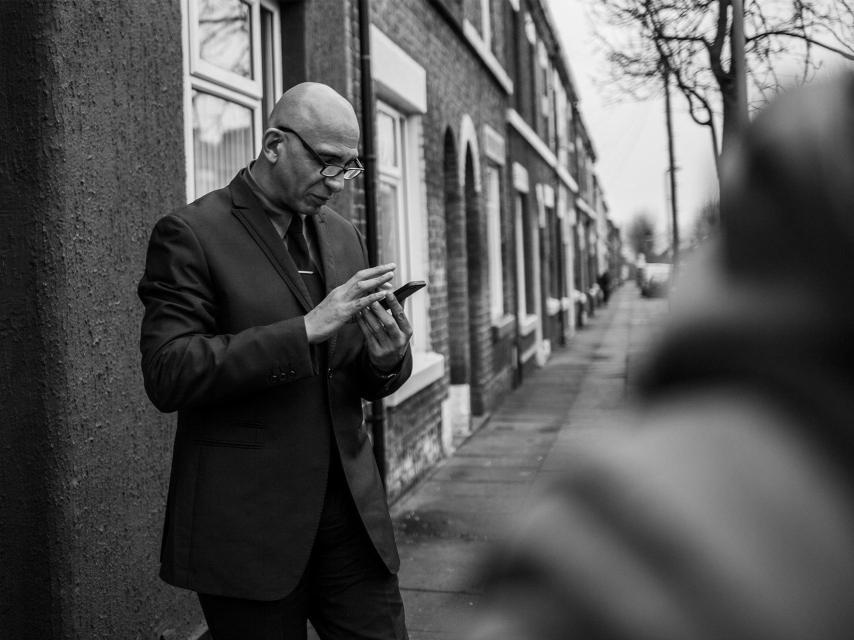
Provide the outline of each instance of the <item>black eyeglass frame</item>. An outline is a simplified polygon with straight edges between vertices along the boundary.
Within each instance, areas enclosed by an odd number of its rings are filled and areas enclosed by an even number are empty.
[[[354,158],[355,166],[350,166],[346,167],[325,162],[318,152],[307,143],[298,132],[288,127],[272,127],[282,132],[286,132],[294,134],[304,147],[322,166],[320,170],[320,174],[325,177],[335,178],[341,175],[345,181],[354,179],[364,172],[365,169],[358,157]]]

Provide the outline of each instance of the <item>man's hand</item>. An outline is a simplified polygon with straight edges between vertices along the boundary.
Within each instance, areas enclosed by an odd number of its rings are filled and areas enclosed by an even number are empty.
[[[401,304],[390,290],[386,289],[383,293],[389,305],[389,311],[385,310],[378,302],[374,302],[358,315],[358,323],[365,337],[371,362],[378,370],[386,372],[393,370],[403,358],[413,333],[412,329]]]
[[[385,297],[387,290],[383,286],[393,278],[396,265],[392,263],[358,271],[346,282],[333,290],[313,309],[305,317],[305,325],[309,343],[314,344],[326,341],[348,321],[373,304],[379,306],[377,301]]]

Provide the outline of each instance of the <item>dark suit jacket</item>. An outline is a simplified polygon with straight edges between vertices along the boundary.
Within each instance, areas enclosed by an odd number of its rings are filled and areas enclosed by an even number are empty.
[[[323,502],[333,432],[346,478],[362,519],[378,553],[390,571],[396,571],[399,563],[385,496],[363,420],[361,398],[374,399],[394,392],[409,376],[412,364],[409,351],[398,373],[388,381],[371,367],[358,324],[347,324],[328,342],[313,349],[308,343],[303,318],[311,306],[307,290],[278,234],[244,179],[238,175],[228,187],[213,192],[159,220],[150,239],[145,272],[138,289],[145,308],[141,337],[142,367],[147,394],[160,411],[179,411],[164,529],[161,575],[170,584],[206,593],[261,600],[278,599],[288,594],[300,579],[309,556]],[[368,265],[364,245],[354,225],[326,207],[315,219],[317,240],[328,292]]]

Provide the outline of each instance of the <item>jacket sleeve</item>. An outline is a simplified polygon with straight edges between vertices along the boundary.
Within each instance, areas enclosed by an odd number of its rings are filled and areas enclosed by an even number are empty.
[[[222,333],[217,323],[217,307],[215,285],[203,248],[188,224],[176,215],[163,217],[156,225],[149,243],[145,271],[138,288],[138,294],[145,307],[141,330],[142,371],[147,394],[155,406],[163,412],[215,403],[226,398],[262,390],[316,374],[302,315],[267,325],[251,328],[232,334]]]
[[[361,397],[367,400],[375,400],[389,395],[401,387],[411,375],[413,362],[413,357],[410,348],[407,348],[405,355],[396,370],[390,374],[382,374],[371,364],[367,349],[365,345],[361,355],[361,369],[363,374],[360,378],[362,385],[360,392]]]

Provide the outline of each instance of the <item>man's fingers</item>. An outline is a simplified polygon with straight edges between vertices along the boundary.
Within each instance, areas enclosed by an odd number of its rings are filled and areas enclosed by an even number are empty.
[[[366,307],[365,314],[370,316],[370,321],[372,325],[382,329],[384,332],[389,333],[397,329],[397,326],[387,311],[377,301]]]
[[[388,263],[386,264],[364,269],[358,271],[351,277],[350,282],[353,284],[372,279],[376,279],[388,274],[393,274],[396,268],[396,264],[392,263]]]
[[[404,334],[408,336],[412,335],[412,328],[401,304],[394,295],[390,296],[385,296],[389,306],[389,310],[397,325]]]
[[[367,313],[359,313],[356,317],[360,328],[366,340],[377,345],[379,344],[378,330],[375,329],[367,317]]]
[[[350,291],[355,291],[357,296],[361,297],[366,292],[373,292],[379,289],[380,297],[384,297],[387,289],[384,285],[392,280],[394,276],[393,272],[389,272],[374,278],[371,278],[355,282]]]
[[[353,302],[354,308],[353,313],[363,313],[374,303],[384,298],[386,294],[385,291],[375,291],[354,301]]]

